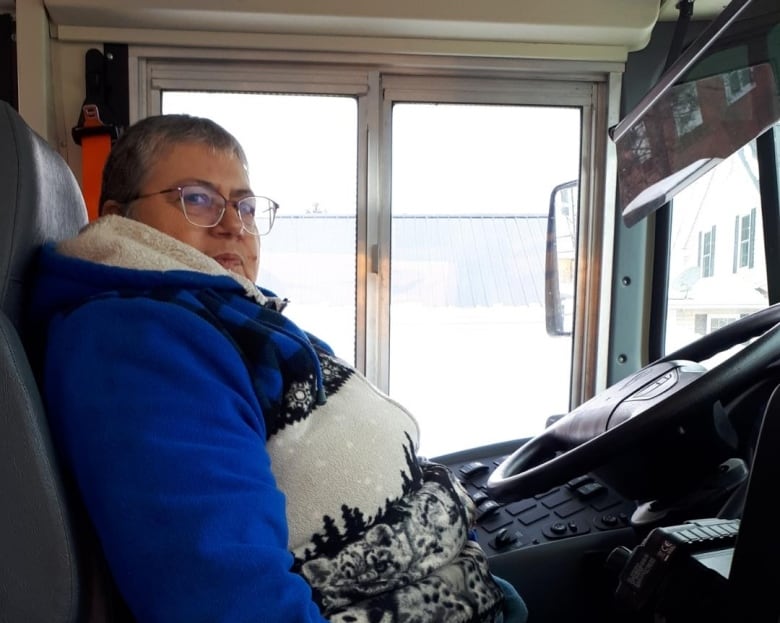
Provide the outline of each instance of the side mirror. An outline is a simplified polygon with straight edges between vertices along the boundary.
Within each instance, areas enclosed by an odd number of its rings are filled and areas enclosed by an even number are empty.
[[[547,333],[552,336],[571,335],[573,327],[574,297],[574,290],[576,271],[576,254],[579,188],[578,181],[574,180],[557,186],[551,191],[547,224],[547,233],[545,263],[545,312]]]

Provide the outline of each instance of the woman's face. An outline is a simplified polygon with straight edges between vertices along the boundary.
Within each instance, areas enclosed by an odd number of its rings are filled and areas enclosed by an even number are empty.
[[[260,238],[250,234],[244,230],[237,211],[232,203],[228,205],[220,222],[215,227],[199,227],[189,222],[182,209],[179,195],[176,191],[142,197],[131,202],[130,212],[132,218],[157,229],[191,246],[217,261],[225,268],[255,281],[259,270]],[[193,142],[176,144],[165,150],[147,172],[138,195],[148,195],[162,190],[194,184],[210,188],[229,200],[237,200],[252,194],[247,173],[241,161],[230,151],[216,151],[205,145]],[[103,211],[115,211],[109,208]]]

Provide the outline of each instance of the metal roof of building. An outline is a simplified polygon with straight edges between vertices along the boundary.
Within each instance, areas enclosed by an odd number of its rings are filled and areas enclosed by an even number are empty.
[[[542,306],[544,302],[546,215],[402,215],[392,217],[392,297],[394,303],[413,302],[428,306],[474,307],[500,305],[513,306]],[[354,299],[354,257],[344,251],[355,247],[355,218],[348,216],[308,214],[279,216],[271,235],[263,239],[261,284],[283,296],[290,287],[296,290],[294,300],[299,303]],[[299,265],[303,262],[310,270],[307,285],[296,288],[289,281],[295,277],[285,274],[284,264]]]

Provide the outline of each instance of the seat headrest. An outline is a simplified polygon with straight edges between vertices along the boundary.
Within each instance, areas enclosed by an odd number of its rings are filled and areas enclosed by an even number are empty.
[[[87,212],[80,188],[65,160],[28,126],[8,103],[0,101],[0,214],[0,309],[18,326],[26,295],[25,284],[29,283],[29,270],[36,252],[45,241],[62,239],[74,236],[87,222]]]

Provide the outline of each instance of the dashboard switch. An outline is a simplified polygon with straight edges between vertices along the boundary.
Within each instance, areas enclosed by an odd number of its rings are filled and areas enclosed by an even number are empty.
[[[493,500],[489,499],[484,501],[477,506],[477,521],[479,521],[483,518],[495,512],[501,508],[501,504]]]
[[[478,461],[467,463],[461,466],[459,470],[463,477],[467,479],[471,479],[477,475],[484,472],[488,471],[489,466],[483,463]]]
[[[520,533],[516,531],[511,532],[506,528],[502,528],[495,536],[490,543],[493,548],[497,550],[505,549],[519,542],[520,540]]]

